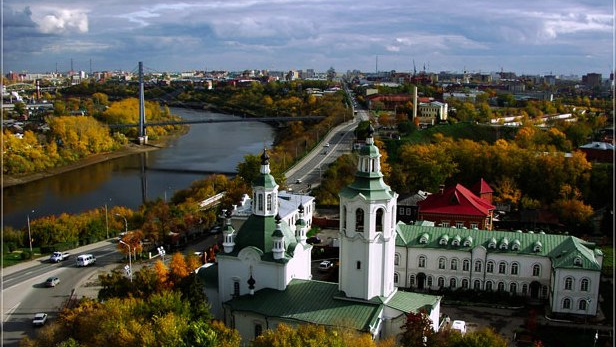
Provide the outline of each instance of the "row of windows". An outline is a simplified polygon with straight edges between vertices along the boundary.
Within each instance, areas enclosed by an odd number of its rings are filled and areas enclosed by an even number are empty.
[[[566,277],[564,283],[564,289],[567,290],[573,290],[575,281],[576,280],[572,277]],[[580,280],[580,291],[585,291],[585,292],[589,291],[589,287],[590,281],[586,278],[584,278]]]
[[[517,262],[512,262],[509,268],[509,272],[507,272],[508,264],[504,260],[498,263],[497,270],[499,274],[519,275],[520,264]],[[438,257],[438,269],[443,270],[447,269],[447,257]],[[427,257],[421,254],[418,258],[417,268],[426,268]],[[459,260],[456,258],[452,258],[449,263],[449,269],[452,270],[457,271],[459,266]],[[494,273],[496,263],[493,261],[488,261],[486,265],[486,273]],[[541,266],[538,264],[534,264],[532,268],[532,276],[540,276],[541,272]],[[483,263],[481,260],[476,260],[474,264],[474,272],[482,272]],[[462,262],[462,271],[469,271],[470,265],[470,260],[464,259]],[[395,265],[399,265],[400,259],[400,255],[396,252],[394,261]]]
[[[357,208],[355,211],[355,232],[364,232],[364,217],[365,213],[362,208]],[[384,208],[380,208],[376,210],[375,230],[378,232],[382,232],[384,223]],[[348,228],[347,227],[347,220],[346,216],[347,212],[346,207],[343,207],[342,220],[342,224],[344,229]],[[395,224],[395,216],[391,215],[394,220],[392,220],[392,224]]]
[[[588,299],[580,299],[579,298],[577,308],[578,306],[578,310],[585,311],[587,310],[588,306]],[[572,307],[572,300],[569,298],[564,298],[562,301],[562,306],[561,304],[562,309],[571,309]]]
[[[455,223],[455,227],[459,229],[463,229],[467,227],[465,227],[465,222],[461,221],[456,221]],[[439,225],[439,226],[444,227],[450,227],[451,225],[449,221],[441,221],[441,222]],[[478,228],[478,224],[476,223],[470,223],[470,228],[472,229],[476,229]]]
[[[264,211],[264,203],[263,194],[259,193],[257,194],[255,191],[253,198],[256,202],[257,210],[261,212]],[[265,194],[266,206],[267,207],[266,211],[268,212],[272,212],[273,210],[273,202],[277,199],[275,194]]]

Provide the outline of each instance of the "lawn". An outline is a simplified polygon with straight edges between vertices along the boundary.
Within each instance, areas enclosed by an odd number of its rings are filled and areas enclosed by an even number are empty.
[[[31,259],[22,259],[22,253],[25,251],[29,251],[28,247],[23,249],[19,249],[12,252],[7,252],[3,253],[3,267],[6,267],[18,264],[19,263],[30,260]],[[42,254],[40,254],[40,249],[38,248],[33,248],[34,258],[38,257]]]

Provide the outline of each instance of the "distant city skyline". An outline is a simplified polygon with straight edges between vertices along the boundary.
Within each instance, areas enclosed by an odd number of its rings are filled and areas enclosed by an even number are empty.
[[[281,71],[313,69],[322,73],[332,67],[338,72],[353,70],[368,72],[397,70],[401,72],[426,71],[478,72],[485,73],[503,71],[525,74],[583,75],[589,73],[601,73],[605,79],[614,68],[614,2],[583,0],[563,0],[499,2],[472,0],[461,2],[447,0],[419,3],[387,0],[383,1],[347,0],[332,1],[262,0],[192,1],[135,0],[131,1],[105,0],[98,2],[79,0],[3,0],[3,73],[14,72],[39,73],[70,70],[81,71],[135,70],[141,60],[150,72],[176,72],[198,70],[218,70],[237,71],[252,69]]]

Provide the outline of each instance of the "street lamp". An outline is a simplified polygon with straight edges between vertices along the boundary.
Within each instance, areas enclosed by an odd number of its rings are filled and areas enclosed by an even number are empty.
[[[128,247],[128,257],[129,261],[128,270],[130,281],[131,283],[132,281],[132,269],[131,252],[131,248],[129,244],[121,240],[119,241],[122,245],[123,244]]]
[[[32,255],[33,251],[32,244],[31,230],[30,223],[29,213],[27,216],[27,223],[29,239],[30,254]],[[34,210],[32,210],[32,213],[34,213]]]
[[[164,264],[164,257],[166,253],[166,252],[163,246],[161,246],[157,248],[157,250],[162,259],[162,260]]]
[[[124,219],[125,223],[125,232],[126,234],[128,230],[126,229],[128,229],[127,224],[127,219],[122,215],[118,213],[114,214],[119,217],[122,217]]]

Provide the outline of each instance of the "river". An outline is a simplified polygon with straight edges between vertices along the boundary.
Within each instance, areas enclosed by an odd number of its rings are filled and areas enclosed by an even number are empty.
[[[144,202],[144,197],[148,200],[154,200],[158,198],[169,199],[175,191],[189,187],[193,181],[204,178],[208,172],[234,173],[238,163],[242,162],[246,154],[260,154],[264,146],[271,147],[274,136],[274,129],[269,125],[259,122],[236,122],[232,123],[208,123],[191,125],[188,133],[170,142],[168,146],[158,150],[117,158],[28,183],[4,188],[3,193],[3,224],[19,228],[27,225],[27,218],[33,219],[48,215],[57,215],[63,213],[79,213],[87,210],[118,205],[135,209]],[[171,108],[171,112],[187,120],[202,119],[218,119],[231,118],[235,116],[199,110],[179,108]],[[142,176],[142,162],[147,168]]]

